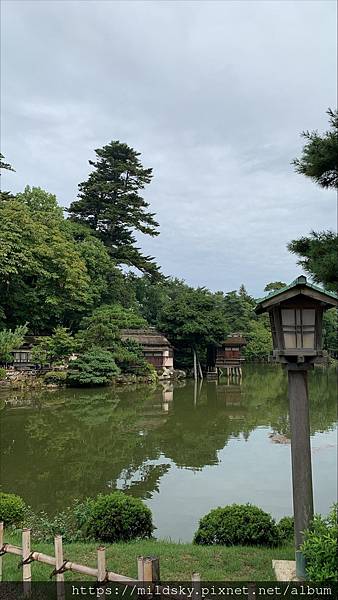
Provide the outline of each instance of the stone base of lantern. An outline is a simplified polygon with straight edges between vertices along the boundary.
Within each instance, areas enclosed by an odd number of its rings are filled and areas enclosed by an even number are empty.
[[[276,576],[276,581],[302,581],[296,575],[296,562],[292,560],[272,560],[272,566]]]

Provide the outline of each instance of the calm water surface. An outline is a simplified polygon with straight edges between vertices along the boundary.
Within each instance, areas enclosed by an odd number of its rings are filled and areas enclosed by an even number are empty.
[[[279,367],[246,365],[241,385],[227,385],[227,381],[202,383],[197,389],[191,381],[176,386],[107,388],[91,390],[69,389],[22,393],[1,391],[1,485],[3,490],[19,494],[35,509],[43,509],[52,514],[68,505],[73,498],[81,498],[120,489],[145,500],[153,513],[157,536],[190,542],[197,527],[199,518],[214,507],[235,502],[251,502],[270,512],[277,518],[292,513],[290,446],[273,443],[268,435],[273,432],[289,435],[286,376]],[[311,438],[316,512],[326,513],[337,496],[337,441],[336,382],[334,370],[316,370],[310,376],[311,414]]]

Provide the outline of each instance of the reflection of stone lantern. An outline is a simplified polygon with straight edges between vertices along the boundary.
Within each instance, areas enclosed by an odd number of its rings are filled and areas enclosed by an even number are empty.
[[[273,341],[274,355],[277,361],[285,365],[288,372],[288,386],[291,439],[293,494],[293,500],[295,524],[296,570],[299,577],[305,577],[304,560],[299,549],[303,541],[303,531],[308,528],[313,515],[313,500],[308,399],[307,376],[308,369],[312,367],[316,358],[322,355],[322,322],[323,312],[327,309],[338,305],[336,294],[326,292],[317,286],[307,283],[306,277],[301,276],[289,285],[271,294],[259,301],[255,309],[257,315],[268,311],[270,319]]]

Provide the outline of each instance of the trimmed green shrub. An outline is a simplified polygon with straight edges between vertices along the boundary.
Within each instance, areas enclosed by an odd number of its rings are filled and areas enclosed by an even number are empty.
[[[91,351],[87,352],[80,356],[74,361],[72,361],[71,366],[67,373],[67,384],[75,386],[84,386],[107,385],[111,382],[113,377],[119,374],[120,370],[117,366],[111,352],[97,348],[95,348]]]
[[[231,545],[266,545],[270,546],[278,544],[278,530],[275,522],[270,515],[257,507],[249,504],[243,505],[233,504],[222,508],[220,507],[212,510],[200,520],[198,529],[194,537],[194,543],[202,545],[212,545],[216,544],[228,546]]]
[[[45,383],[57,384],[61,385],[66,383],[67,376],[67,372],[65,371],[49,371],[44,375],[44,379]]]
[[[132,339],[128,339],[119,341],[114,350],[114,357],[118,366],[121,368],[122,373],[130,373],[139,376],[147,376],[152,374],[152,366],[145,359],[141,345],[136,341]]]
[[[26,506],[24,500],[20,496],[10,493],[0,492],[0,521],[3,521],[5,525],[15,525],[19,526],[22,522],[24,515]]]
[[[326,518],[319,515],[315,515],[309,530],[305,532],[305,540],[301,548],[306,558],[306,569],[308,577],[310,581],[321,582],[337,581],[338,575],[338,569],[337,556],[338,546],[337,542],[338,538],[338,523],[337,519],[338,503],[333,505],[329,514]]]
[[[117,491],[107,495],[98,495],[96,499],[88,503],[87,508],[87,514],[82,513],[83,520],[82,527],[84,528],[86,537],[93,538],[100,541],[109,542],[128,541],[134,539],[147,538],[151,537],[153,529],[151,511],[140,499],[129,496],[121,492]]]
[[[0,381],[5,379],[6,377],[6,369],[5,369],[2,367],[0,367]]]
[[[292,541],[294,537],[294,518],[291,516],[285,516],[279,521],[277,525],[279,536],[280,543],[286,543]]]

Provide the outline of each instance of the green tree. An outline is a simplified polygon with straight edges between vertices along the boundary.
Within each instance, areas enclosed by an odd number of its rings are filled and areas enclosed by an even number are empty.
[[[14,171],[13,167],[8,163],[5,162],[5,158],[3,154],[1,152],[0,155],[0,169],[8,170],[13,171]]]
[[[5,162],[5,158],[3,154],[1,152],[0,155],[0,176],[1,174],[1,170],[4,170],[15,171],[11,165],[10,164],[10,163]],[[13,196],[10,192],[6,191],[2,191],[2,188],[0,191],[0,202],[3,201],[13,198]]]
[[[85,263],[77,251],[74,241],[68,236],[63,227],[64,221],[56,206],[47,211],[30,207],[25,195],[0,203],[0,305],[9,325],[28,322],[34,333],[49,329],[58,324],[70,324],[90,306],[90,280]],[[51,197],[46,192],[46,202],[50,203]]]
[[[24,338],[28,331],[27,324],[23,325],[17,326],[13,332],[11,329],[4,329],[0,331],[0,363],[9,363],[13,362],[13,357],[12,353],[16,348],[20,347],[23,342]]]
[[[266,285],[264,289],[264,291],[269,292],[274,292],[286,286],[287,284],[283,282],[279,281],[274,281],[276,282],[271,282]]]
[[[303,132],[303,136],[307,140],[301,158],[293,160],[296,171],[310,178],[324,188],[333,188],[338,189],[338,112],[329,109],[328,112],[331,129],[320,136],[317,131],[309,132]],[[312,231],[310,236],[291,241],[288,245],[289,251],[297,255],[300,259],[298,263],[311,275],[315,282],[322,283],[327,289],[336,290],[338,281],[338,235],[331,231],[316,232]]]
[[[111,143],[96,151],[97,161],[89,161],[90,165],[94,167],[87,180],[79,184],[79,190],[78,199],[71,204],[69,211],[71,219],[89,225],[103,241],[110,251],[111,255],[117,263],[136,267],[141,271],[157,276],[160,272],[152,257],[144,256],[139,249],[135,246],[136,240],[134,233],[138,232],[152,236],[158,235],[158,224],[154,218],[155,214],[148,210],[150,204],[141,196],[141,192],[152,179],[152,169],[143,167],[139,159],[140,154],[126,144],[114,140]]]
[[[330,231],[316,232],[312,231],[310,236],[291,241],[288,245],[289,251],[301,257],[298,262],[302,267],[313,279],[316,283],[323,284],[328,289],[333,291],[337,290],[338,278],[338,237],[334,232]]]
[[[129,305],[135,302],[135,295],[126,277],[117,266],[115,261],[111,257],[107,248],[100,239],[98,239],[92,229],[86,225],[66,220],[64,223],[66,233],[70,235],[76,244],[76,249],[85,264],[90,280],[89,292],[90,294],[90,305],[97,306],[102,303],[119,302]]]
[[[238,292],[234,291],[228,292],[223,298],[224,313],[232,333],[233,332],[242,332],[244,335],[248,328],[253,315],[253,311],[255,304],[254,299],[249,296],[244,288]]]
[[[57,219],[58,221],[63,220],[63,209],[59,206],[55,195],[48,192],[39,187],[34,187],[26,186],[24,192],[16,194],[16,200],[23,205],[28,207],[32,215],[36,215],[39,220],[49,224],[53,219]]]
[[[203,288],[194,289],[181,283],[177,286],[171,298],[166,304],[160,318],[159,326],[167,335],[176,348],[190,348],[195,356],[197,355],[203,360],[206,354],[206,349],[209,343],[216,343],[222,340],[229,331],[229,326],[226,320],[220,297]]]
[[[119,334],[120,330],[126,328],[139,329],[147,326],[147,322],[131,308],[125,308],[118,304],[104,305],[98,308],[89,316],[82,319],[80,326],[80,330],[77,335],[78,344],[84,349],[88,349],[93,346],[97,346],[103,348],[114,348],[119,339]]]
[[[75,348],[75,341],[74,339],[66,327],[57,326],[52,336],[43,336],[32,349],[32,360],[38,364],[43,364],[52,363],[57,360],[61,360],[70,356]]]
[[[297,172],[311,178],[322,187],[327,188],[338,188],[338,111],[330,109],[326,112],[329,116],[330,129],[321,135],[316,131],[306,131],[301,134],[307,141],[303,149],[301,158],[294,159],[292,162]]]
[[[272,339],[269,325],[264,317],[257,320],[251,320],[248,330],[246,333],[247,345],[244,350],[245,357],[250,360],[255,360],[266,359],[272,350]]]
[[[71,385],[78,386],[108,385],[114,376],[118,375],[120,371],[115,362],[112,354],[108,351],[98,348],[93,348],[92,350],[80,356],[74,361],[72,361],[71,369],[68,370],[67,377],[67,383]]]
[[[337,309],[333,308],[324,313],[323,320],[323,347],[327,350],[331,349],[334,350],[338,350],[338,313]]]
[[[113,354],[116,363],[123,373],[131,373],[135,375],[145,376],[156,372],[153,366],[146,361],[144,357],[141,345],[135,340],[128,339],[115,342]]]

